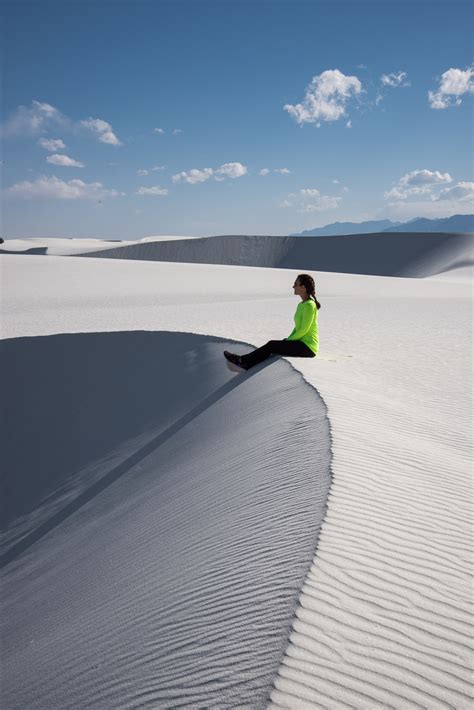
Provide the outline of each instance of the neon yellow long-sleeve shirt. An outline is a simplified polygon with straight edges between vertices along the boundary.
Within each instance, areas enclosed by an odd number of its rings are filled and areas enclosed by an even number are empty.
[[[298,304],[294,317],[295,327],[286,340],[300,340],[304,343],[317,355],[319,345],[318,330],[318,311],[314,299],[309,299]]]

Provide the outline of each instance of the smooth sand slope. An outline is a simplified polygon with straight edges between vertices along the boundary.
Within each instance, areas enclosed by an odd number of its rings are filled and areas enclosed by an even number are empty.
[[[92,255],[104,258],[138,259],[196,263],[211,263],[299,269],[303,267],[308,270],[377,275],[422,277],[462,267],[472,267],[474,263],[474,238],[472,234],[378,233],[361,235],[318,237],[283,237],[236,235],[134,244]]]
[[[21,338],[69,333],[86,354],[84,334],[113,332],[127,343],[132,331],[147,331],[166,344],[166,333],[203,335],[203,344],[188,350],[189,370],[176,416],[181,420],[223,389],[221,376],[232,388],[154,450],[116,478],[63,520],[54,517],[73,492],[71,503],[88,489],[73,475],[38,508],[58,523],[5,567],[4,604],[8,604],[7,693],[39,694],[43,700],[69,692],[94,707],[190,707],[240,707],[255,707],[269,697],[273,708],[470,708],[472,704],[472,617],[471,588],[472,530],[472,289],[467,266],[422,279],[315,273],[323,309],[320,314],[321,353],[316,360],[286,359],[241,376],[230,375],[224,368],[218,340],[257,344],[289,334],[297,301],[291,294],[294,270],[92,258],[2,256],[2,334],[19,353]],[[257,679],[245,664],[256,638],[267,637],[269,590],[289,575],[290,562],[271,563],[280,556],[272,528],[269,549],[244,545],[236,522],[278,514],[280,548],[304,546],[300,517],[298,505],[283,513],[284,484],[299,487],[300,476],[314,476],[315,461],[323,441],[318,429],[321,396],[329,418],[332,481],[326,514],[297,606],[281,665],[276,652]],[[150,398],[138,387],[145,409],[142,421],[121,387],[118,396],[138,427],[131,440],[106,434],[114,470],[147,445],[148,422],[160,416],[155,436],[160,438],[171,396],[153,410],[153,383]],[[79,358],[89,366],[72,388],[80,407],[112,397],[113,385],[92,396],[110,366],[111,382],[129,379],[113,347],[92,382],[97,356]],[[246,626],[244,613],[251,583],[239,580],[248,562],[262,586],[264,630],[257,622]],[[66,349],[63,364],[54,366],[53,402],[61,401],[59,382],[74,378],[79,366]],[[160,616],[155,603],[162,593],[174,631],[172,655],[160,644]],[[41,438],[47,452],[58,446],[69,428],[47,422]],[[231,631],[218,636],[220,653],[230,664],[222,671],[208,630],[224,628],[220,610],[231,617]],[[21,366],[39,380],[44,359],[31,358]],[[143,353],[146,381],[160,352],[150,347],[151,360]],[[277,613],[281,631],[269,636],[283,646],[285,612]],[[12,546],[26,530],[13,525],[6,543]],[[244,480],[245,493],[233,494],[239,478],[251,469],[255,474]],[[83,440],[90,405],[75,424]],[[94,429],[109,418],[101,407],[91,420]],[[251,507],[260,481],[264,493],[262,506]],[[131,643],[136,626],[151,630]],[[286,456],[294,443],[304,460]],[[273,489],[278,505],[266,506],[266,498]],[[234,667],[250,673],[247,687]],[[153,681],[160,666],[167,684]],[[101,466],[92,473],[94,484],[104,474]],[[158,454],[165,478],[156,477]],[[94,451],[91,460],[102,462],[103,453]],[[26,510],[22,524],[36,521]],[[203,560],[216,574],[203,574]],[[111,409],[120,411],[120,403],[111,398]],[[162,491],[165,503],[154,513]],[[168,559],[155,549],[173,551]],[[210,596],[199,607],[204,588]],[[194,503],[207,514],[195,515]],[[266,478],[276,468],[276,480]]]
[[[108,240],[89,238],[67,238],[49,237],[7,239],[0,247],[0,254],[16,254],[69,255],[80,254],[84,252],[90,253],[105,250],[110,251],[116,248],[129,246],[164,240],[168,241],[189,239],[192,237],[178,236],[152,236],[133,241],[119,240]]]
[[[3,388],[5,415],[2,419],[4,471],[2,629],[3,707],[232,707],[235,702],[264,708],[286,646],[299,592],[311,563],[329,489],[329,428],[323,401],[285,362],[274,362],[240,382],[223,366],[222,349],[236,344],[195,334],[135,332],[85,333],[3,340],[2,368],[10,374]]]

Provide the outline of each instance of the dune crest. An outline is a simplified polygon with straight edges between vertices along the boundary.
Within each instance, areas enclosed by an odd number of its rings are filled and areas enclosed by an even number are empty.
[[[474,264],[474,234],[414,233],[376,233],[372,234],[321,237],[288,237],[233,235],[138,244],[81,255],[86,257],[147,260],[236,265],[245,266],[272,267],[386,276],[425,277],[458,267]]]
[[[264,708],[285,649],[299,591],[311,563],[324,513],[330,480],[329,426],[323,401],[284,360],[277,360],[242,377],[231,376],[224,364],[221,350],[236,343],[187,333],[133,332],[83,333],[2,341],[3,361],[10,378],[4,393],[8,414],[2,425],[7,443],[7,501],[10,517],[9,554],[3,572],[2,686],[4,707],[155,707],[234,707],[236,697],[241,705]],[[28,417],[36,422],[36,429],[26,426]]]

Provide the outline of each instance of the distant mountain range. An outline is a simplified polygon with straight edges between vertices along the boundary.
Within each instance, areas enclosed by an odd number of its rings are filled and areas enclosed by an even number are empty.
[[[454,232],[459,233],[474,232],[474,214],[468,215],[455,215],[448,218],[438,219],[415,218],[407,222],[393,222],[389,220],[374,220],[357,223],[351,222],[335,222],[322,227],[291,234],[288,236],[324,236],[374,233],[379,232]]]

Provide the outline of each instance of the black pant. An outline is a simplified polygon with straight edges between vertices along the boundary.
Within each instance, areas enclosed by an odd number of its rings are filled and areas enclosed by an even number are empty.
[[[315,357],[315,355],[308,346],[301,341],[297,340],[292,341],[286,340],[271,340],[259,348],[245,355],[241,356],[241,360],[246,367],[250,368],[261,362],[270,356],[274,354],[301,357]]]

